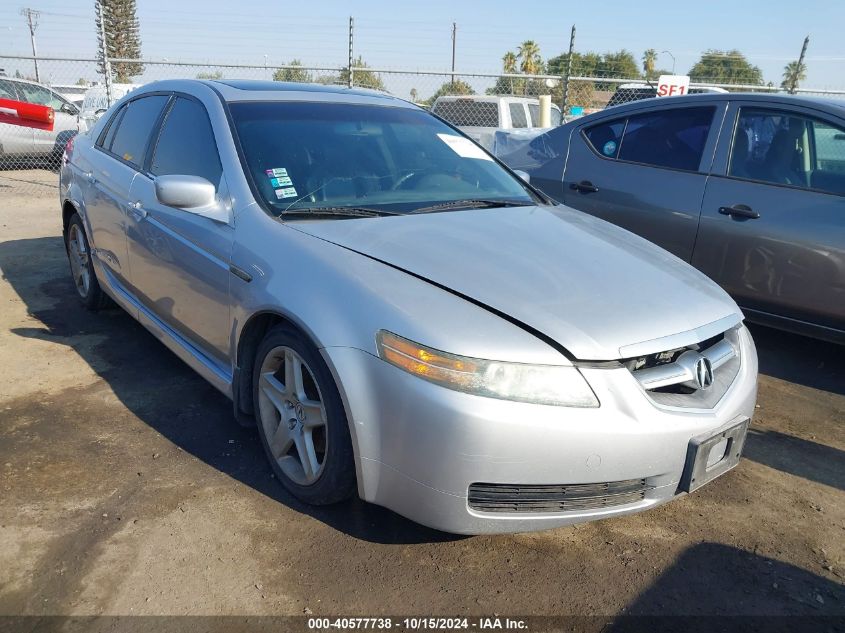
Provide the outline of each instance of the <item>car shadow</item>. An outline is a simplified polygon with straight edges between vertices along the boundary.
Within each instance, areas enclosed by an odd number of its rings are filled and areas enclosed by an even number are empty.
[[[835,344],[755,324],[749,324],[749,329],[757,347],[760,373],[786,381],[836,394],[845,395],[845,346]]]
[[[756,631],[835,630],[845,622],[845,586],[797,566],[719,543],[704,542],[690,547],[624,610],[627,617],[618,618],[607,630],[616,633],[624,631]]]
[[[330,506],[314,507],[299,502],[274,479],[255,429],[241,428],[233,418],[231,402],[202,379],[124,311],[115,307],[96,313],[87,312],[79,302],[68,272],[65,252],[61,237],[45,237],[0,242],[0,271],[27,306],[28,312],[44,326],[16,328],[11,331],[16,335],[71,346],[108,385],[126,408],[140,420],[167,438],[177,447],[266,496],[358,539],[381,544],[404,544],[447,541],[463,538],[423,527],[383,508],[356,499]]]
[[[744,457],[780,471],[845,491],[845,451],[805,439],[771,430],[761,430],[750,428],[743,450]]]

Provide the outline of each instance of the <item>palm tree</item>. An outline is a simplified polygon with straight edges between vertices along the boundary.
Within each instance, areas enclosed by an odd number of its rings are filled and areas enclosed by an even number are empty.
[[[517,72],[517,67],[518,59],[516,54],[512,51],[508,51],[502,58],[503,66],[503,71],[508,74],[512,74]]]
[[[656,50],[651,48],[644,51],[642,58],[643,66],[643,70],[646,78],[652,78],[654,75],[657,58],[657,54]]]
[[[415,88],[411,88],[410,92],[410,96],[413,103],[416,103],[418,95],[417,89]]]
[[[503,72],[507,74],[514,74],[518,72],[518,59],[516,53],[509,51],[502,57],[503,67]],[[514,78],[510,76],[509,81],[511,94],[514,94]]]
[[[542,71],[543,64],[539,47],[533,40],[526,40],[518,47],[517,57],[520,61],[520,71],[529,75],[537,74]],[[525,79],[523,83],[522,92],[526,95],[530,80]]]
[[[783,80],[780,87],[793,94],[798,87],[799,82],[806,80],[806,72],[807,68],[805,64],[798,61],[789,62],[784,68]]]

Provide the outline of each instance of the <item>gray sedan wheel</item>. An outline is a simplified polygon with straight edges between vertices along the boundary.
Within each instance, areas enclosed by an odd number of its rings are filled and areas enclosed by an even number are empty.
[[[69,221],[66,235],[65,244],[70,266],[72,278],[78,295],[83,304],[90,310],[98,310],[110,305],[110,298],[102,291],[93,268],[91,250],[81,218],[78,214],[74,214]]]
[[[303,501],[314,504],[328,504],[347,498],[353,493],[355,486],[354,464],[347,420],[332,376],[316,348],[288,327],[277,327],[270,331],[259,348],[253,373],[254,401],[259,433],[274,472],[284,486]]]

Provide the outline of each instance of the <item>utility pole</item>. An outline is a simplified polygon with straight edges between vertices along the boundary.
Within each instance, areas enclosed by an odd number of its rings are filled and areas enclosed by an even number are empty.
[[[104,14],[102,3],[97,0],[95,8],[99,31],[102,44],[99,53],[101,58],[106,92],[107,107],[110,107],[112,103],[112,73],[110,61],[108,55],[108,49],[107,34],[105,29]]]
[[[40,83],[40,79],[37,55],[35,36],[35,30],[38,25],[38,20],[40,15],[39,11],[28,8],[23,8],[20,12],[27,20],[30,33],[33,58],[34,58],[35,74],[36,81]]]
[[[455,22],[453,22],[452,33],[452,47],[451,70],[452,71],[451,78],[451,85],[454,89],[455,79],[455,72],[456,50],[456,31],[457,27]]]
[[[807,35],[804,40],[803,44],[796,68],[791,79],[789,93],[791,94],[795,94],[797,87],[798,80],[803,64],[809,41],[809,35]]]
[[[565,118],[567,113],[569,93],[569,84],[572,67],[572,62],[574,51],[574,45],[576,29],[574,23],[571,28],[571,32],[567,62],[566,74],[564,78],[562,101],[562,113]]]
[[[349,16],[349,27],[348,42],[349,46],[348,55],[348,87],[352,88],[354,84],[353,79],[353,36],[354,28],[353,16]]]

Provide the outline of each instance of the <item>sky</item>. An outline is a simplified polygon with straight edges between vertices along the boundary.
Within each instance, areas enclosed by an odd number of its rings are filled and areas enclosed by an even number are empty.
[[[412,2],[373,0],[342,2],[335,0],[289,3],[249,0],[222,3],[208,0],[137,0],[144,58],[180,61],[279,64],[297,58],[307,65],[341,66],[346,64],[348,19],[353,14],[355,22],[354,48],[372,67],[447,71],[451,63],[451,23],[457,23],[456,67],[460,71],[499,72],[503,54],[528,38],[537,42],[545,59],[567,51],[571,25],[576,24],[575,51],[605,52],[626,48],[639,60],[646,47],[659,51],[658,68],[673,69],[684,75],[706,49],[738,49],[763,71],[764,79],[779,85],[786,62],[797,58],[805,35],[811,38],[807,55],[808,75],[803,87],[845,89],[845,2],[838,0],[802,0],[799,4],[778,0],[751,2],[716,0],[698,3],[665,0],[584,2],[534,0],[530,2],[431,0]],[[30,54],[29,32],[20,10],[24,6],[41,11],[36,37],[39,56],[90,57],[97,53],[93,0],[5,0],[0,7],[0,55]],[[68,77],[53,77],[54,83],[71,82],[83,70],[54,64],[41,71],[54,75],[67,73]],[[0,67],[15,70],[17,62],[0,58]],[[420,79],[420,83],[439,84],[443,78]]]

